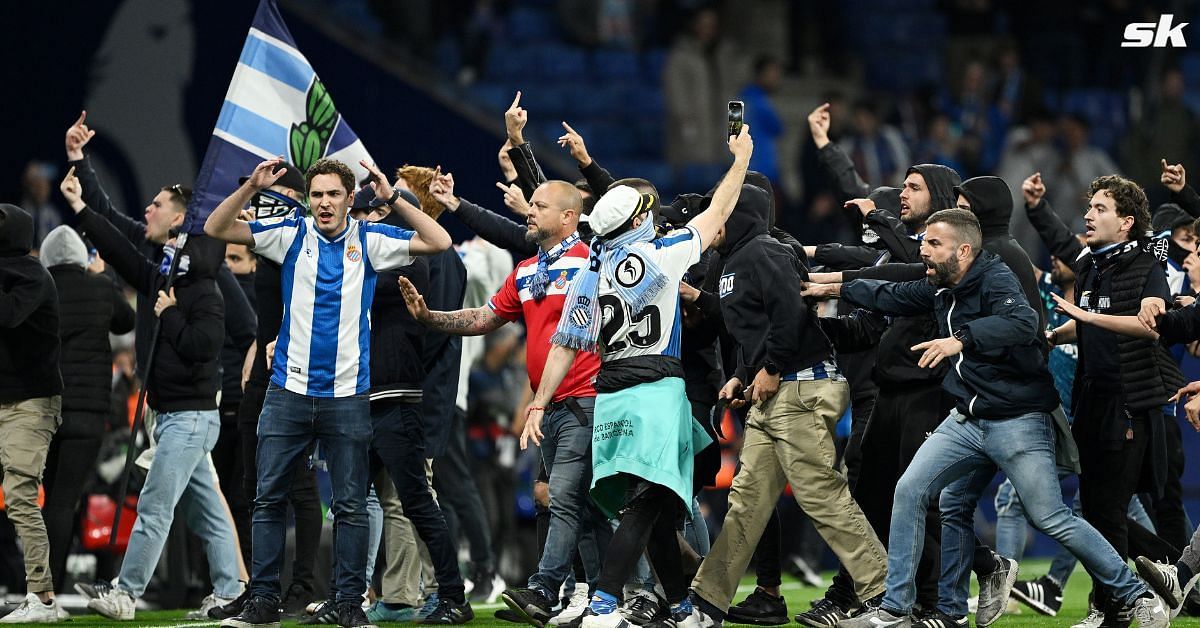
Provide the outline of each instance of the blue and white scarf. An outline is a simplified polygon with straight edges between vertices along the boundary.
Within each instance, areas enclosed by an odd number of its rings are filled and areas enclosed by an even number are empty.
[[[573,233],[549,251],[544,251],[539,248],[536,272],[530,279],[529,288],[534,300],[542,300],[546,295],[546,291],[550,281],[549,272],[549,267],[555,263],[564,253],[574,247],[580,240],[578,233]]]
[[[636,243],[652,241],[655,235],[653,220],[644,220],[640,226],[609,240],[593,239],[588,268],[577,274],[568,291],[562,315],[551,343],[569,348],[596,352],[602,319],[598,303],[599,280],[602,272],[622,300],[635,314],[645,308],[668,283],[667,277],[651,259],[640,255],[635,256],[641,263],[641,277],[630,286],[617,279],[616,272],[631,253],[628,247]]]

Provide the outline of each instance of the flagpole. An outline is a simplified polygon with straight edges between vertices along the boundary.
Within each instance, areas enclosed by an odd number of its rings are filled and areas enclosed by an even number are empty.
[[[141,383],[135,411],[130,430],[130,438],[116,502],[114,516],[108,545],[115,548],[118,538],[119,526],[127,496],[128,487],[135,459],[136,441],[144,423],[143,418],[148,387],[157,350],[161,329],[161,318],[156,317],[145,362],[142,366]],[[176,239],[176,249],[169,266],[164,292],[170,294],[189,234],[185,232],[178,235]]]

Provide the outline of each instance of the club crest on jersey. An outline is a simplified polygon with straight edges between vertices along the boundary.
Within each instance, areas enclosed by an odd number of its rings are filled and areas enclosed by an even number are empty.
[[[631,288],[640,282],[645,273],[645,263],[640,257],[634,254],[629,254],[618,264],[615,274],[615,278],[620,285],[626,288]]]
[[[554,279],[553,285],[558,289],[563,289],[567,284],[568,280],[567,271],[563,270],[559,274],[555,280]]]
[[[719,297],[723,298],[732,293],[734,288],[735,273],[723,274],[719,281]]]
[[[349,261],[354,262],[359,262],[362,258],[361,250],[357,246],[352,244],[347,247],[346,252],[346,257]]]

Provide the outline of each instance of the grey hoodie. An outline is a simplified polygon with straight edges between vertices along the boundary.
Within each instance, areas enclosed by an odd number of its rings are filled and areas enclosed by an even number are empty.
[[[40,248],[39,259],[44,267],[49,268],[60,265],[69,264],[87,268],[88,262],[88,250],[81,237],[74,229],[66,225],[62,225],[52,230],[44,239]]]

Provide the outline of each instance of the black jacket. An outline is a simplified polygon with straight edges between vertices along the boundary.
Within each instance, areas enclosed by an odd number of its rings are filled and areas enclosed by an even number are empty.
[[[157,356],[147,382],[149,406],[159,412],[198,410],[215,410],[217,393],[221,386],[219,360],[225,325],[224,304],[215,276],[223,258],[224,243],[204,236],[191,235],[181,253],[189,258],[188,272],[176,278],[174,285],[177,305],[163,310]],[[160,273],[158,262],[146,257],[110,222],[89,208],[84,208],[78,215],[81,227],[101,255],[125,281],[150,303],[151,311],[159,291],[165,288],[166,276]]]
[[[460,205],[453,213],[460,221],[483,239],[501,248],[525,257],[536,255],[538,251],[538,244],[524,239],[527,228],[499,214],[460,198]]]
[[[221,407],[233,410],[237,408],[243,396],[241,380],[245,357],[251,345],[255,342],[257,329],[255,280],[256,272],[242,275],[232,275],[236,280],[238,288],[244,299],[238,300],[227,300],[225,315],[227,320],[234,316],[242,320],[247,324],[234,326],[231,330],[227,324],[227,331],[221,353],[222,379]],[[240,309],[244,303],[246,310]]]
[[[422,402],[427,457],[435,458],[443,454],[450,433],[449,429],[455,412],[461,360],[461,337],[425,329],[422,350],[426,376],[422,392]],[[429,289],[424,295],[429,310],[450,311],[462,309],[466,283],[466,269],[457,251],[452,248],[427,258],[429,266]]]
[[[831,357],[832,351],[814,313],[796,289],[806,272],[790,247],[780,243],[767,233],[769,201],[766,191],[754,186],[744,184],[737,205],[726,224],[726,239],[719,249],[726,258],[720,281],[721,308],[726,326],[739,347],[739,377],[746,384],[769,361],[785,374],[803,370]]]
[[[857,280],[842,285],[842,297],[858,305],[889,315],[910,315],[931,310],[936,312],[939,338],[946,338],[965,327],[971,336],[963,351],[949,360],[952,365],[942,384],[957,399],[956,407],[963,415],[989,419],[1010,418],[1031,412],[1050,412],[1058,406],[1058,398],[1041,349],[1043,343],[1036,313],[1028,304],[1015,276],[996,255],[983,251],[975,260],[960,283],[951,288],[937,288],[926,280],[898,283],[875,280]]]
[[[33,247],[34,225],[31,216],[21,208],[8,204],[0,204],[0,404],[57,395],[64,389],[60,371],[59,308],[55,284],[49,272],[30,253]]]
[[[112,354],[109,333],[122,334],[132,330],[135,323],[134,311],[108,275],[92,273],[87,270],[87,250],[81,238],[69,226],[54,229],[44,240],[40,250],[40,259],[47,267],[56,284],[59,302],[59,335],[61,343],[61,369],[64,385],[62,400],[63,423],[56,434],[71,437],[97,437],[102,433],[111,407],[112,373]]]
[[[372,401],[390,400],[420,402],[422,398],[422,388],[426,373],[422,359],[426,327],[411,317],[398,284],[399,277],[406,277],[421,294],[427,294],[429,282],[429,262],[422,256],[409,264],[398,269],[381,272],[377,276],[371,312],[371,388],[370,397]],[[396,213],[391,211],[381,222],[408,229]]]
[[[1046,329],[1046,312],[1033,270],[1033,265],[1026,252],[1011,235],[1009,228],[1012,211],[1012,193],[1003,179],[993,176],[973,177],[954,188],[954,192],[963,196],[969,201],[972,211],[980,222],[983,249],[996,254],[1016,276],[1027,300],[1039,315],[1039,329]]]
[[[145,224],[116,209],[102,187],[89,159],[86,155],[82,160],[69,162],[68,166],[74,166],[80,180],[84,201],[88,207],[105,219],[132,244],[143,257],[157,264],[163,259],[163,246],[146,239]],[[254,335],[254,323],[253,310],[232,273],[224,264],[219,264],[216,273],[217,284],[225,305],[224,329],[225,335],[233,344],[240,344]],[[139,291],[136,306],[137,317],[135,350],[139,369],[145,361],[156,318],[153,311],[155,297],[146,297]],[[223,247],[220,252],[223,260]]]

